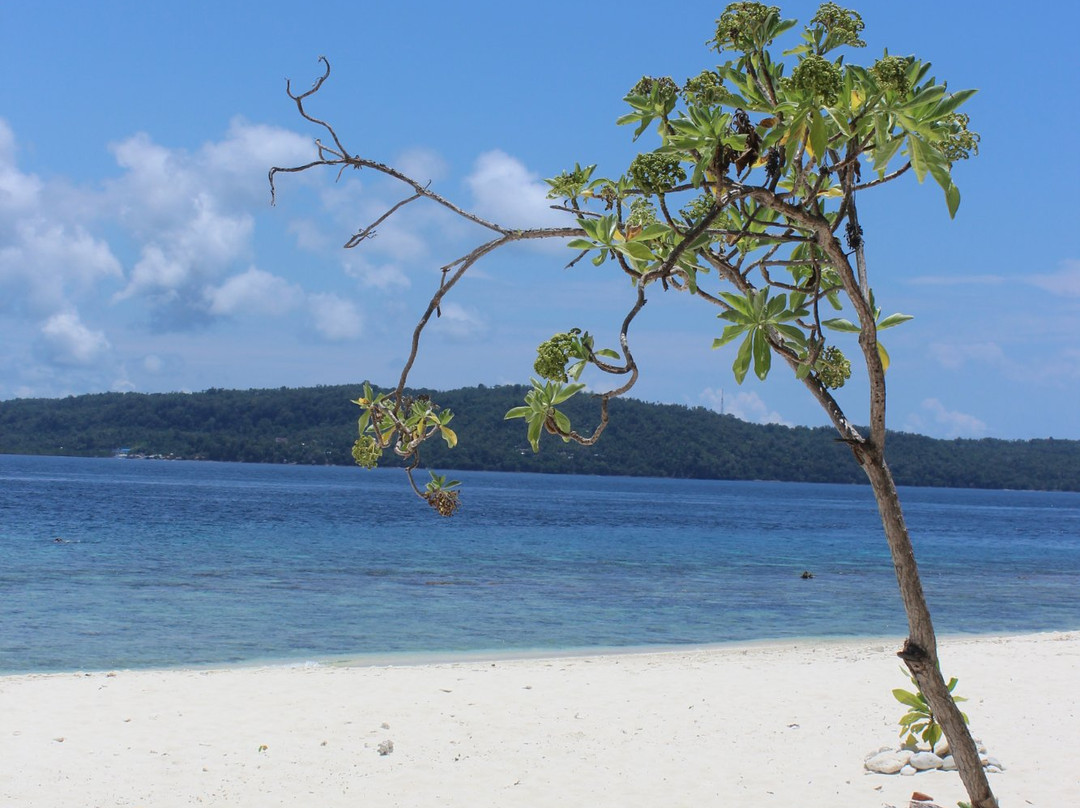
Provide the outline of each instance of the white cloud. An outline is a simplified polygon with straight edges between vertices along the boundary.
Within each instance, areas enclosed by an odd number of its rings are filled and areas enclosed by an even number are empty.
[[[36,215],[17,222],[10,237],[0,244],[0,309],[20,303],[27,305],[30,314],[48,314],[64,308],[70,296],[85,291],[104,279],[122,277],[121,266],[106,242],[94,238],[80,225],[69,226],[45,220]]]
[[[13,130],[5,121],[0,120],[0,310],[20,312],[31,317],[45,317],[73,306],[73,298],[82,295],[104,280],[119,279],[122,275],[122,268],[107,242],[93,236],[84,223],[71,217],[73,194],[69,189],[57,183],[46,183],[36,176],[20,171],[16,163],[17,146]]]
[[[1030,275],[1025,278],[1027,282],[1039,288],[1056,294],[1070,296],[1080,296],[1080,260],[1071,259],[1064,261],[1060,270],[1054,273]]]
[[[398,265],[393,263],[379,264],[374,264],[366,260],[357,247],[346,251],[342,263],[346,274],[358,280],[362,286],[386,291],[396,289],[408,289],[411,285],[410,279]]]
[[[332,341],[347,341],[359,337],[363,328],[363,319],[353,303],[332,293],[311,294],[308,299],[308,306],[318,332],[325,338]]]
[[[480,155],[471,174],[465,180],[475,199],[474,210],[480,215],[502,226],[517,227],[571,226],[575,222],[569,215],[550,209],[553,201],[546,198],[549,188],[535,173],[531,172],[517,159],[499,150],[494,150]]]
[[[299,287],[273,274],[251,267],[244,273],[232,276],[220,286],[207,288],[204,292],[211,314],[257,314],[278,315],[288,312],[301,303],[304,294]]]
[[[4,120],[0,118],[0,214],[10,216],[35,210],[44,184],[36,176],[25,174],[19,171],[16,164],[16,145],[14,132]]]
[[[752,391],[739,391],[733,394],[707,387],[699,396],[699,400],[706,406],[719,412],[732,415],[744,421],[755,423],[773,423],[787,426],[791,426],[777,411],[771,410],[758,394]]]
[[[92,331],[83,324],[76,312],[70,311],[52,315],[40,328],[41,345],[51,361],[57,364],[71,366],[83,366],[92,364],[110,349],[110,344],[102,331]]]
[[[1008,280],[1005,276],[985,274],[983,275],[958,275],[936,276],[924,276],[911,278],[907,282],[914,285],[941,286],[996,286],[1004,283]]]
[[[267,202],[269,197],[267,174],[271,166],[289,167],[309,163],[316,155],[316,147],[311,139],[280,127],[251,123],[240,117],[234,117],[223,140],[205,144],[192,159],[194,170],[220,195],[248,203]]]
[[[476,311],[467,309],[453,301],[444,301],[441,306],[441,315],[432,327],[434,332],[454,340],[471,340],[483,335],[488,329],[486,323]]]
[[[928,349],[932,357],[944,367],[951,370],[957,369],[972,361],[996,365],[1003,364],[1006,360],[1004,352],[998,344],[993,342],[963,344],[959,343],[932,343]]]
[[[447,165],[438,153],[432,150],[420,148],[414,148],[404,151],[397,159],[394,165],[398,170],[422,184],[443,179],[447,174]]]
[[[159,145],[142,132],[110,146],[117,162],[126,172],[107,186],[106,198],[138,244],[141,256],[132,271],[129,283],[116,299],[147,297],[153,302],[178,302],[195,312],[204,304],[203,287],[221,276],[235,262],[249,258],[253,248],[254,221],[250,207],[268,202],[267,172],[270,165],[293,165],[311,160],[313,147],[309,140],[285,129],[249,123],[236,117],[222,140],[206,144],[194,153]]]
[[[170,224],[159,228],[157,233],[147,239],[142,248],[142,257],[133,270],[128,286],[116,296],[118,300],[145,295],[153,297],[164,293],[181,291],[215,277],[232,262],[248,255],[254,224],[251,214],[228,215],[218,210],[214,200],[206,194],[198,194],[186,201],[186,210],[182,212],[177,205],[177,214]]]
[[[911,431],[925,434],[950,438],[969,437],[973,438],[984,436],[988,430],[986,423],[974,416],[963,412],[948,410],[937,398],[927,398],[921,404],[921,413],[913,413],[907,420],[905,428]]]

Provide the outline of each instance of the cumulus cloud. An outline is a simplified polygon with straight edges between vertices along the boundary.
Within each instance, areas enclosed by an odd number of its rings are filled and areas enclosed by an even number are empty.
[[[744,421],[755,423],[773,423],[786,426],[791,426],[776,410],[771,410],[761,397],[753,391],[739,391],[733,394],[711,388],[707,388],[700,394],[699,399],[703,405],[719,412],[732,415]]]
[[[904,427],[911,431],[934,435],[939,435],[949,438],[969,437],[974,438],[984,436],[988,431],[986,423],[974,416],[963,412],[948,410],[941,401],[935,398],[928,398],[922,402],[920,412],[911,414]]]
[[[108,184],[106,198],[139,246],[140,257],[131,271],[129,282],[115,299],[146,298],[153,303],[167,303],[174,308],[188,306],[196,316],[205,299],[207,286],[213,284],[238,261],[248,259],[253,247],[254,220],[249,209],[267,198],[266,175],[268,165],[292,165],[310,160],[312,147],[307,139],[285,129],[249,123],[236,117],[222,140],[208,143],[193,153],[160,145],[142,132],[110,146],[124,174]]]
[[[41,315],[56,311],[67,305],[71,296],[85,291],[104,279],[122,277],[122,267],[106,242],[95,238],[80,225],[68,226],[47,221],[36,215],[15,223],[12,234],[0,244],[0,309],[23,305],[29,315]]]
[[[331,293],[318,293],[308,296],[308,307],[313,319],[316,330],[326,339],[332,341],[345,341],[356,339],[362,333],[363,323],[362,317],[352,302]]]
[[[39,201],[43,185],[40,179],[33,175],[25,174],[18,170],[16,163],[16,145],[14,132],[4,119],[0,119],[0,213],[4,216],[13,216],[17,214],[34,211]]]
[[[47,319],[40,329],[40,345],[42,350],[53,363],[68,366],[85,366],[93,364],[103,356],[111,347],[103,332],[91,330],[84,325],[76,312],[68,311],[53,315]]]
[[[552,200],[546,198],[549,188],[535,173],[531,172],[517,159],[499,150],[494,150],[480,155],[471,174],[465,180],[473,195],[475,202],[474,209],[482,216],[505,226],[518,227],[565,226],[574,223],[568,215],[551,209]]]
[[[223,315],[238,314],[256,314],[279,315],[292,310],[302,302],[303,292],[299,287],[273,274],[251,267],[246,272],[231,277],[218,287],[211,287],[205,290],[210,313]]]

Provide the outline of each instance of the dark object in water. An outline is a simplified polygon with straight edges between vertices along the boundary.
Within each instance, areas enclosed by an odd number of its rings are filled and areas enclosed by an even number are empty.
[[[814,579],[814,575],[810,571],[804,570],[800,577],[804,580]]]

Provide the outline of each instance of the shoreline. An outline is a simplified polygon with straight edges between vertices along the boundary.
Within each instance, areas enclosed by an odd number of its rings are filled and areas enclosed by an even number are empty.
[[[956,772],[929,772],[910,777],[865,774],[865,756],[898,740],[898,720],[903,711],[890,689],[909,686],[894,655],[902,637],[770,640],[624,652],[462,658],[391,665],[286,665],[23,674],[1,676],[0,804],[97,805],[345,806],[365,802],[404,806],[705,805],[803,806],[810,808],[906,806],[914,789],[947,808],[965,797]],[[944,673],[957,678],[974,733],[1006,767],[990,781],[1003,806],[1067,804],[1080,790],[1073,752],[1080,723],[1080,630],[1031,634],[957,635],[939,638]]]
[[[873,635],[834,635],[779,637],[697,643],[666,643],[623,646],[581,646],[538,648],[415,651],[396,651],[289,657],[258,657],[237,661],[209,661],[204,663],[35,670],[0,670],[0,681],[17,677],[83,675],[95,675],[113,673],[238,671],[269,668],[300,669],[341,668],[386,668],[428,666],[482,662],[540,661],[618,656],[636,657],[642,655],[752,649],[776,647],[871,645],[895,644],[898,651],[907,634]],[[1075,634],[1080,638],[1080,627],[1008,632],[972,632],[941,634],[937,637],[939,644],[952,644],[970,641],[1049,637]]]

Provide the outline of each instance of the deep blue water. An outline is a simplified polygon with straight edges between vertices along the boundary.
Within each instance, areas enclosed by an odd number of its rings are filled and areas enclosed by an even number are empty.
[[[462,511],[447,521],[412,495],[400,470],[0,456],[0,672],[219,664],[261,660],[317,660],[350,655],[618,647],[805,636],[904,635],[907,627],[870,489],[852,486],[536,475],[465,472]],[[1080,494],[908,488],[901,493],[939,633],[1080,629]]]

